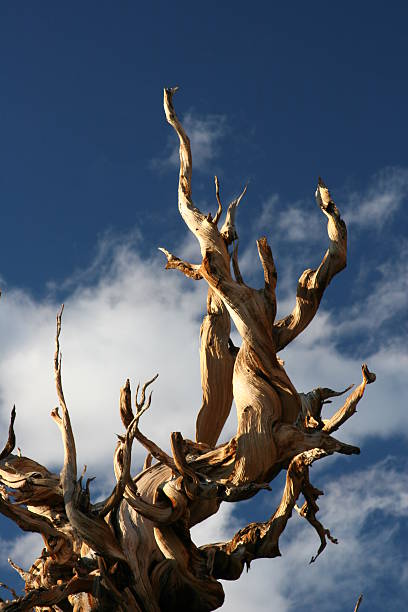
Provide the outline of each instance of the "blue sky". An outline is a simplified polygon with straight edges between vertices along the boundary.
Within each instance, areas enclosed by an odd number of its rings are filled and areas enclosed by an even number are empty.
[[[241,267],[247,283],[259,284],[254,239],[268,235],[277,263],[281,314],[289,312],[300,272],[319,263],[326,246],[325,225],[313,198],[318,175],[324,178],[349,227],[349,265],[327,290],[319,315],[304,336],[282,353],[289,373],[300,391],[320,385],[341,388],[360,379],[359,364],[366,359],[379,378],[369,389],[358,412],[339,437],[362,446],[361,457],[332,459],[312,472],[314,484],[327,490],[321,502],[321,519],[342,542],[327,549],[313,566],[307,565],[319,542],[296,515],[282,541],[283,559],[255,562],[247,576],[227,586],[226,610],[247,610],[252,593],[257,593],[256,610],[269,610],[272,601],[278,610],[352,610],[359,593],[364,591],[364,610],[404,610],[408,572],[403,543],[407,534],[406,459],[408,429],[404,404],[407,363],[407,238],[408,162],[406,150],[406,27],[408,10],[403,2],[339,3],[218,3],[43,2],[0,5],[0,189],[1,203],[0,277],[3,296],[0,305],[0,424],[5,438],[10,406],[17,403],[17,440],[24,453],[58,469],[62,446],[49,414],[56,401],[51,375],[55,313],[60,301],[66,303],[63,339],[65,388],[77,433],[79,460],[98,476],[97,493],[110,486],[114,433],[120,429],[117,413],[118,390],[128,375],[135,383],[159,371],[152,414],[146,415],[145,430],[165,447],[172,429],[191,436],[200,402],[198,350],[199,321],[205,305],[205,289],[164,270],[159,245],[194,260],[198,251],[177,213],[177,166],[174,135],[165,121],[162,106],[162,86],[181,86],[174,103],[190,134],[193,148],[193,196],[203,211],[216,210],[212,176],[218,174],[225,203],[249,181],[248,192],[239,209]],[[266,520],[280,495],[279,481],[273,491],[237,508],[226,506],[221,515],[197,531],[197,542],[226,536],[250,519]],[[5,582],[18,584],[4,562],[9,550],[23,563],[42,545],[33,537],[21,538],[17,529],[0,519],[0,573]],[[101,431],[96,441],[89,433],[96,420]],[[235,431],[232,415],[223,437]],[[294,570],[299,578],[295,589],[288,576]],[[180,367],[189,373],[181,383]],[[306,592],[313,583],[312,600]]]

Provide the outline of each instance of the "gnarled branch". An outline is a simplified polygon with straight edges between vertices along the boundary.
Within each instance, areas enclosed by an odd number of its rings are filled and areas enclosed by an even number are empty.
[[[326,186],[319,176],[316,194],[316,200],[321,210],[328,220],[329,247],[319,267],[315,270],[308,269],[303,272],[298,284],[295,306],[291,314],[275,323],[274,328],[274,338],[277,352],[281,350],[302,332],[309,324],[314,317],[317,311],[324,292],[334,276],[346,267],[347,245],[347,233],[346,226]]]

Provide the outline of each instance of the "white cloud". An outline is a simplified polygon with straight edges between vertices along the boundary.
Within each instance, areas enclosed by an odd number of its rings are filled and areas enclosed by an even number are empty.
[[[41,536],[37,533],[26,533],[11,541],[0,538],[0,546],[3,551],[7,551],[7,555],[0,555],[0,565],[4,566],[8,565],[7,558],[9,558],[23,569],[28,570],[34,561],[39,555],[44,546],[44,542]]]
[[[112,477],[112,460],[116,437],[123,429],[118,413],[119,390],[129,376],[133,388],[159,371],[160,377],[154,384],[152,407],[141,423],[141,430],[168,449],[170,431],[179,430],[189,437],[193,436],[195,416],[201,403],[201,392],[199,378],[199,327],[201,314],[205,306],[205,288],[203,284],[185,281],[176,271],[164,271],[164,262],[159,253],[154,260],[144,261],[126,245],[115,247],[109,269],[104,268],[103,277],[90,285],[79,285],[66,299],[61,340],[63,359],[63,382],[77,443],[79,465],[87,464],[90,474],[98,473],[99,478]],[[23,453],[49,465],[59,465],[62,459],[62,446],[59,433],[48,414],[56,404],[53,376],[53,358],[57,302],[37,301],[18,290],[11,289],[2,299],[0,311],[0,331],[2,339],[2,353],[0,359],[0,391],[2,431],[6,431],[11,406],[15,403],[17,410],[16,430],[18,443]],[[143,461],[145,450],[135,444],[135,466]]]
[[[226,116],[219,114],[212,114],[197,116],[191,111],[183,116],[182,123],[184,128],[190,139],[192,152],[193,166],[194,170],[206,170],[210,162],[218,156],[220,143],[226,131]],[[167,156],[153,159],[150,166],[155,170],[162,170],[179,166],[179,155],[178,140],[173,133],[169,139],[168,152]]]
[[[400,167],[389,167],[382,170],[374,176],[369,187],[363,192],[354,192],[349,195],[348,200],[341,209],[346,222],[351,225],[363,227],[374,227],[378,229],[382,228],[385,222],[391,218],[401,206],[403,202],[408,196],[408,168]]]
[[[261,213],[257,219],[255,225],[255,230],[266,233],[273,232],[273,241],[279,241],[296,243],[305,241],[314,242],[324,236],[326,224],[321,217],[321,213],[312,199],[306,202],[299,201],[291,204],[283,204],[280,198],[277,194],[273,194],[263,203]]]
[[[401,327],[408,311],[408,245],[407,241],[401,241],[399,250],[397,254],[370,270],[370,280],[375,279],[371,284],[362,299],[354,303],[347,314],[347,319],[342,320],[341,333],[352,333],[358,330],[371,329],[378,333],[384,323],[390,320],[395,320],[395,331],[399,337]]]
[[[223,503],[220,507],[218,513],[207,520],[194,526],[191,530],[191,535],[194,542],[197,546],[199,546],[214,542],[220,542],[232,538],[234,534],[240,527],[239,522],[233,514],[234,504],[228,503]]]

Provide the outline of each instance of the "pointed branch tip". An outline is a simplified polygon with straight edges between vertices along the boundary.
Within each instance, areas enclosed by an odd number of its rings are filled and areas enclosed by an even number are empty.
[[[363,380],[367,383],[365,384],[370,384],[376,381],[376,377],[375,373],[369,371],[368,367],[366,363],[362,363],[362,368]]]

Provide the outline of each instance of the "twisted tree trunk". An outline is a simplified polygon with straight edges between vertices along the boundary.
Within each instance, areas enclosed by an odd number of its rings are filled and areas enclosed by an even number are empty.
[[[367,384],[376,379],[363,364],[363,381],[330,420],[321,419],[322,404],[329,398],[344,393],[321,387],[305,394],[296,391],[277,354],[304,330],[316,313],[324,291],[334,275],[346,266],[346,228],[324,182],[319,178],[316,194],[317,203],[328,220],[329,247],[317,270],[305,270],[299,281],[293,313],[276,322],[276,269],[266,237],[257,241],[265,283],[259,291],[247,286],[239,272],[235,212],[246,190],[229,205],[223,226],[218,228],[222,207],[216,178],[217,213],[214,218],[201,212],[193,204],[191,190],[192,163],[189,139],[175,113],[172,100],[175,88],[164,91],[164,111],[180,142],[179,212],[200,245],[202,260],[198,265],[183,261],[163,249],[167,259],[167,268],[176,269],[195,280],[204,280],[208,285],[207,312],[201,328],[201,376],[203,399],[197,418],[196,441],[187,440],[178,432],[171,433],[171,457],[139,430],[140,417],[151,405],[151,396],[146,396],[149,380],[136,395],[136,414],[132,409],[130,384],[127,380],[120,394],[120,414],[126,431],[117,444],[114,462],[117,483],[111,495],[103,502],[91,504],[89,483],[78,479],[75,443],[62,385],[59,341],[62,311],[58,314],[54,368],[61,415],[57,409],[51,413],[61,433],[64,449],[64,464],[60,474],[53,474],[33,460],[13,454],[15,443],[13,409],[8,439],[0,457],[0,511],[27,531],[41,532],[46,547],[28,572],[12,564],[26,582],[26,595],[0,604],[1,610],[133,610],[143,612],[170,610],[211,611],[221,606],[225,595],[218,579],[236,580],[253,559],[279,556],[279,539],[294,508],[314,526],[321,542],[316,556],[326,547],[326,538],[336,541],[316,518],[318,491],[309,481],[309,467],[313,462],[334,453],[357,454],[360,450],[331,436],[354,412]],[[190,528],[217,512],[222,502],[236,502],[254,496],[282,470],[286,470],[286,484],[277,510],[266,523],[251,523],[226,542],[196,547],[190,538]],[[216,446],[234,399],[237,410],[237,433],[228,443]],[[131,473],[131,450],[134,438],[149,451],[143,471],[135,476]],[[234,322],[243,342],[238,349],[230,340],[230,318]],[[306,500],[301,509],[295,505],[301,492]]]

